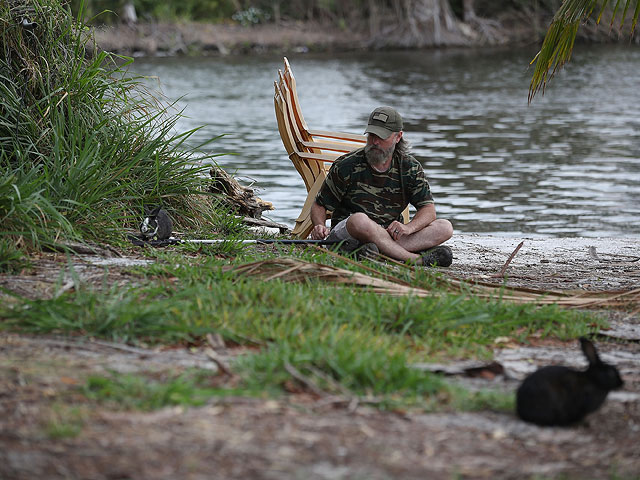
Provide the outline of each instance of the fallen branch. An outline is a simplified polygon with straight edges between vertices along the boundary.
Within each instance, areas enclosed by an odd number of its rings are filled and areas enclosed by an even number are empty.
[[[214,362],[221,372],[230,377],[234,377],[235,375],[228,366],[212,348],[206,348],[205,353],[209,359],[210,359]]]
[[[210,171],[210,175],[212,180],[209,186],[209,191],[214,194],[224,203],[239,215],[255,218],[261,218],[262,212],[266,210],[273,210],[274,208],[271,202],[264,201],[255,195],[253,189],[240,185],[237,180],[222,169],[218,167],[213,167]]]
[[[311,392],[320,397],[326,396],[326,392],[323,390],[314,382],[309,378],[305,376],[289,363],[285,363],[285,368],[288,373],[311,391]]]
[[[443,291],[434,290],[411,286],[409,282],[366,268],[368,274],[348,270],[329,265],[309,262],[291,258],[281,257],[237,266],[227,266],[222,269],[228,272],[232,271],[239,276],[250,276],[268,281],[278,279],[282,281],[304,283],[314,280],[343,286],[367,288],[376,293],[396,296],[409,295],[420,297],[439,295],[446,291],[452,293],[469,293],[481,298],[489,299],[498,297],[502,300],[519,303],[554,304],[569,308],[603,307],[608,308],[622,307],[635,309],[640,302],[640,289],[621,291],[602,291],[598,292],[582,291],[566,292],[509,287],[480,282],[470,283],[451,278],[438,280],[438,285]],[[516,248],[512,257],[518,252]]]
[[[501,269],[498,273],[491,276],[493,278],[504,278],[505,273],[507,268],[517,253],[523,245],[525,241],[521,241],[515,249],[511,254]]]

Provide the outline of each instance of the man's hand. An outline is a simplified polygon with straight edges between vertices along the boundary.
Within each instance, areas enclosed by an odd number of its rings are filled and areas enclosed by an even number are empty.
[[[311,238],[315,240],[324,240],[329,234],[330,230],[325,225],[319,224],[321,225],[315,225],[311,232]]]
[[[324,240],[328,235],[330,231],[325,224],[327,217],[327,212],[325,208],[316,202],[314,202],[311,207],[310,215],[312,223],[314,224],[311,234],[312,239],[317,240]]]
[[[389,234],[393,240],[397,241],[403,236],[413,233],[409,227],[409,226],[397,221],[393,221],[386,229]]]

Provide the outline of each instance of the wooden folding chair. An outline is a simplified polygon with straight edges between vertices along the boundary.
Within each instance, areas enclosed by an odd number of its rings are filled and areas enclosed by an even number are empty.
[[[339,152],[343,154],[350,152],[367,144],[367,137],[364,135],[359,135],[351,133],[337,132],[332,132],[321,130],[309,130],[303,116],[296,88],[296,81],[286,56],[284,60],[284,73],[278,70],[279,82],[281,89],[286,95],[287,103],[291,113],[291,119],[295,127],[295,131],[301,133],[298,139],[302,146],[307,148]]]
[[[278,70],[278,81],[274,82],[275,93],[274,102],[279,132],[285,148],[294,166],[301,176],[308,192],[307,197],[292,233],[299,238],[307,238],[313,227],[310,216],[311,208],[328,172],[330,165],[335,159],[344,154],[366,145],[366,136],[339,132],[310,130],[307,126],[301,111],[296,89],[296,82],[288,61],[285,56],[284,60],[285,68],[284,73]],[[403,213],[406,223],[408,220],[408,208]]]
[[[325,166],[325,162],[331,162],[337,158],[338,154],[325,154],[299,149],[288,117],[288,110],[281,93],[276,84],[276,93],[274,98],[276,107],[276,115],[279,130],[283,143],[291,161],[305,183],[308,193],[303,209],[296,221],[296,225],[292,233],[299,238],[306,238],[313,227],[310,216],[311,207],[328,171]]]

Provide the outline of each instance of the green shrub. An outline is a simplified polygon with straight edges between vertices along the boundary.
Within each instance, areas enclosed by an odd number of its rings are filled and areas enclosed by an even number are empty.
[[[172,133],[180,114],[170,113],[170,108],[144,92],[139,79],[128,75],[126,68],[132,60],[96,50],[89,31],[81,21],[76,21],[61,2],[53,0],[23,0],[0,4],[0,48],[5,53],[0,59],[0,92],[4,101],[0,104],[0,217],[2,221],[2,234],[34,247],[70,238],[100,239],[122,237],[122,227],[134,226],[142,214],[144,204],[164,203],[185,225],[194,225],[209,220],[214,211],[211,201],[192,195],[202,192],[208,167],[199,157],[197,150],[185,145],[195,130],[179,134]],[[22,19],[36,23],[34,28],[24,28]]]

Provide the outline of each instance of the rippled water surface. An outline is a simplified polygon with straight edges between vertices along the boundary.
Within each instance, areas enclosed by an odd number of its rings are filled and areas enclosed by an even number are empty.
[[[570,64],[552,80],[546,93],[527,105],[527,91],[531,73],[528,67],[534,51],[442,51],[290,56],[304,115],[311,128],[362,133],[370,110],[379,105],[394,105],[405,117],[405,137],[411,142],[415,156],[423,163],[436,200],[438,216],[451,219],[458,233],[480,232],[501,235],[554,236],[640,236],[640,48],[578,46]],[[155,76],[164,94],[186,110],[177,127],[182,130],[204,125],[192,140],[200,142],[222,134],[226,135],[209,146],[214,152],[230,153],[218,159],[220,165],[257,186],[260,196],[277,207],[268,217],[292,226],[306,197],[304,183],[288,159],[277,130],[273,104],[273,82],[282,63],[280,56],[257,57],[136,59],[134,72]]]

